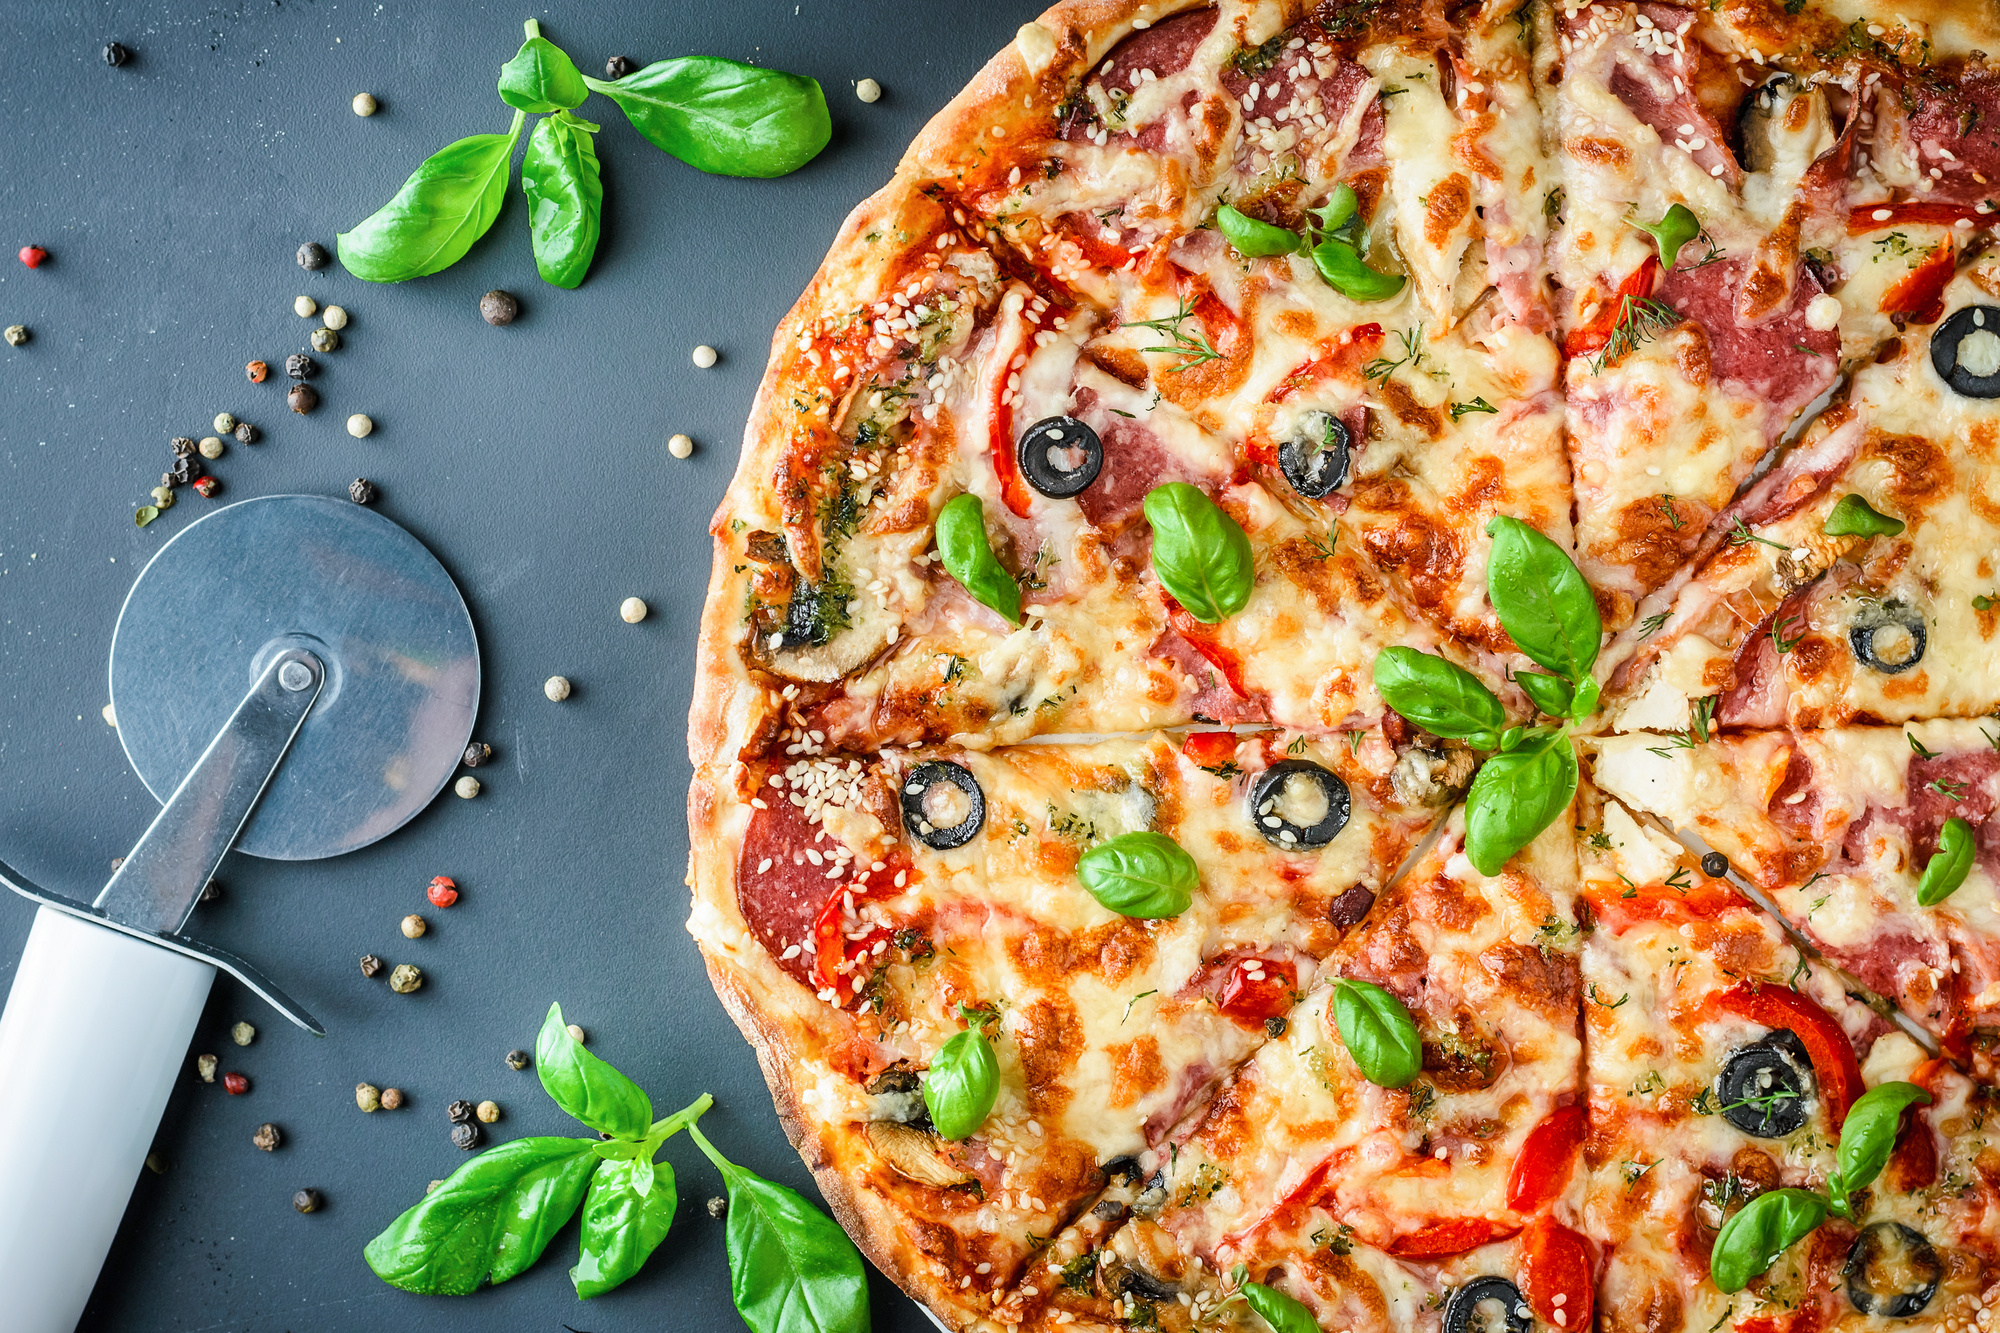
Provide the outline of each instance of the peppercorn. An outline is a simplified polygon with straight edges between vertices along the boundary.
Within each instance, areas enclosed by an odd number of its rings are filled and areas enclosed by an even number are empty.
[[[403,964],[397,966],[392,970],[389,981],[390,988],[395,992],[401,994],[408,994],[420,989],[423,983],[423,975],[420,969],[413,965]]]
[[[231,1096],[244,1095],[250,1091],[250,1082],[246,1076],[238,1072],[228,1072],[221,1077],[225,1089]]]
[[[301,245],[296,252],[296,260],[300,267],[309,271],[314,271],[325,268],[331,260],[327,251],[316,242],[308,242]]]
[[[252,360],[246,364],[246,374],[251,383],[264,383],[269,373],[269,367],[266,362],[259,360]]]
[[[528,1051],[520,1049],[509,1050],[504,1058],[506,1064],[509,1068],[518,1072],[528,1069],[532,1061]]]
[[[407,938],[414,939],[419,938],[425,934],[427,929],[427,924],[420,915],[412,913],[404,917],[400,924],[401,933]]]
[[[217,414],[212,423],[214,429],[218,435],[227,435],[235,429],[237,422],[233,414],[225,411]]]
[[[637,597],[629,597],[621,603],[620,610],[621,619],[628,623],[636,624],[644,620],[648,612],[648,608],[645,602]]]
[[[492,326],[504,326],[513,323],[519,313],[519,302],[514,295],[503,290],[494,289],[481,298],[479,309],[483,319]]]
[[[613,81],[620,79],[631,73],[638,66],[629,58],[622,55],[615,55],[607,59],[605,66],[605,79]]]
[[[17,324],[5,328],[4,336],[6,341],[10,346],[19,347],[25,345],[31,338],[30,330],[24,325]]]
[[[193,489],[204,498],[212,498],[221,488],[220,482],[212,476],[203,476],[196,479],[192,484]]]
[[[467,747],[462,757],[462,763],[468,767],[479,767],[489,760],[493,752],[490,745],[479,742],[472,742]]]
[[[240,1021],[231,1028],[231,1039],[239,1046],[249,1046],[256,1038],[256,1028],[246,1021]]]
[[[474,1104],[467,1100],[457,1099],[447,1104],[446,1113],[448,1121],[454,1124],[466,1123],[473,1119],[475,1112]]]
[[[698,368],[706,369],[714,366],[718,359],[718,353],[713,347],[706,345],[699,345],[693,349],[691,356],[694,365]]]
[[[546,697],[552,701],[560,702],[567,699],[571,693],[572,687],[570,682],[563,676],[551,676],[545,683],[544,689]]]
[[[586,1031],[578,1025],[573,1023],[565,1026],[568,1033],[578,1044],[585,1044],[587,1039]]]
[[[330,305],[325,307],[321,313],[323,323],[326,328],[334,330],[340,330],[345,328],[349,322],[349,314],[343,307],[336,305]]]
[[[441,875],[433,878],[427,888],[427,897],[430,903],[439,908],[448,908],[454,905],[459,895],[455,882],[451,878]]]
[[[373,503],[378,498],[378,489],[371,480],[364,478],[357,478],[349,485],[349,497],[355,504],[366,505]]]
[[[1266,1019],[1264,1025],[1268,1036],[1275,1039],[1283,1036],[1288,1026],[1287,1020],[1282,1016],[1274,1015]]]
[[[197,447],[193,439],[186,437],[175,437],[170,440],[170,449],[176,458],[186,457],[194,453]]]
[[[442,1179],[433,1179],[426,1184],[425,1191],[426,1195],[432,1192],[443,1183]]]
[[[380,1090],[373,1085],[363,1082],[356,1085],[354,1090],[355,1102],[359,1109],[365,1113],[371,1113],[381,1108],[382,1102]]]
[[[288,393],[287,402],[291,410],[300,415],[308,414],[319,405],[319,395],[309,384],[300,383],[293,386]]]
[[[501,1109],[496,1102],[489,1099],[480,1101],[475,1109],[475,1113],[479,1121],[486,1124],[496,1123],[501,1117]]]
[[[692,439],[684,433],[677,433],[668,440],[668,450],[671,456],[680,461],[691,457],[694,447]]]
[[[260,433],[257,427],[246,421],[239,421],[233,432],[234,438],[239,442],[247,445],[256,443],[260,437]]]
[[[478,1124],[469,1122],[455,1125],[451,1131],[451,1139],[454,1145],[464,1151],[470,1151],[477,1147],[482,1140],[483,1134]]]
[[[381,1105],[382,1109],[394,1111],[401,1108],[404,1102],[404,1093],[399,1089],[391,1087],[383,1090],[381,1094]]]
[[[319,1191],[308,1188],[297,1191],[293,1197],[292,1205],[300,1214],[310,1214],[320,1209],[324,1203],[323,1197]]]
[[[318,367],[311,357],[303,353],[294,353],[287,357],[285,364],[286,373],[291,379],[298,380],[310,379],[318,373]]]
[[[351,103],[352,110],[357,116],[368,117],[375,114],[379,105],[376,98],[369,93],[363,92],[355,95]]]
[[[167,1159],[162,1155],[156,1152],[150,1152],[145,1159],[145,1168],[157,1175],[163,1175],[167,1173],[169,1166]]]
[[[49,258],[49,253],[44,249],[36,245],[23,246],[18,253],[18,257],[23,264],[31,269],[37,268]]]
[[[360,970],[364,976],[371,978],[377,975],[384,967],[383,961],[374,955],[362,955],[359,961]]]
[[[707,1211],[712,1218],[721,1219],[727,1211],[727,1199],[722,1196],[715,1196],[707,1200]]]
[[[211,1054],[201,1054],[196,1057],[196,1070],[199,1077],[204,1083],[214,1083],[216,1076],[219,1062],[217,1057]]]
[[[102,57],[107,66],[114,68],[122,67],[131,59],[131,51],[120,43],[114,41],[106,44],[102,49]]]
[[[223,895],[223,887],[219,881],[210,879],[204,887],[198,901],[202,903],[207,903],[219,900]]]
[[[302,294],[295,298],[293,308],[296,315],[303,318],[309,318],[318,312],[318,304],[311,296]]]
[[[266,1152],[275,1151],[283,1142],[281,1131],[276,1125],[268,1122],[259,1126],[253,1137],[254,1146]]]
[[[150,493],[157,507],[163,510],[172,507],[175,502],[175,495],[171,487],[165,483],[170,479],[163,479],[163,484],[152,489]]]
[[[172,484],[189,484],[197,477],[203,474],[204,470],[190,448],[189,453],[176,458],[168,474]]]
[[[374,426],[372,419],[364,414],[356,413],[349,417],[346,424],[346,428],[349,434],[356,438],[364,438],[373,432]]]
[[[1722,878],[1728,875],[1730,868],[1728,858],[1723,853],[1712,851],[1701,857],[1700,867],[1704,875],[1713,878]]]
[[[340,344],[339,334],[331,329],[323,327],[312,331],[309,337],[309,343],[314,350],[323,353],[329,353],[337,350]]]
[[[880,99],[882,92],[879,82],[872,78],[865,78],[858,81],[856,85],[856,98],[864,103],[872,104]]]
[[[454,793],[461,798],[469,800],[477,797],[482,789],[482,785],[478,779],[468,774],[458,778],[453,786]]]
[[[197,445],[197,452],[205,459],[213,460],[222,456],[225,451],[224,442],[217,436],[209,436],[203,438]]]

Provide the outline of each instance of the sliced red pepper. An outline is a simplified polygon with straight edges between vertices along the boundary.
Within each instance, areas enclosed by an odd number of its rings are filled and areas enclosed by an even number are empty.
[[[1104,270],[1120,270],[1127,262],[1142,258],[1147,252],[1130,250],[1119,244],[1103,241],[1100,229],[1090,221],[1077,221],[1079,217],[1088,218],[1088,214],[1071,213],[1064,216],[1060,224],[1063,231],[1071,238],[1094,267]]]
[[[900,871],[908,873],[910,869],[907,859],[893,853],[883,870],[871,874],[870,881],[850,881],[841,885],[831,893],[816,916],[811,929],[814,958],[811,970],[811,983],[816,990],[853,990],[851,975],[842,973],[840,966],[845,962],[871,952],[877,942],[890,938],[893,933],[888,927],[873,927],[860,939],[847,939],[844,929],[846,900],[850,897],[857,906],[867,901],[890,897],[902,891],[894,887],[894,877]]]
[[[1170,627],[1197,650],[1202,656],[1221,673],[1232,690],[1240,697],[1247,699],[1251,697],[1243,681],[1241,662],[1232,651],[1214,640],[1211,627],[1196,619],[1169,593],[1162,589],[1161,594]]]
[[[1943,291],[1955,273],[1956,263],[1955,245],[1948,239],[1934,247],[1930,254],[1887,290],[1882,296],[1879,306],[1880,313],[1911,315],[1919,322],[1932,322],[1942,314]]]
[[[1244,327],[1237,315],[1205,285],[1193,305],[1193,312],[1200,321],[1215,351],[1225,358],[1233,356],[1243,344],[1245,335]]]
[[[1898,1135],[1884,1174],[1895,1189],[1910,1192],[1929,1187],[1938,1179],[1939,1165],[1935,1142],[1922,1104],[1911,1104],[1902,1111]],[[1909,1081],[1925,1089],[1936,1101],[1938,1076],[1950,1067],[1942,1060],[1928,1060],[1911,1073]]]
[[[1566,1106],[1549,1113],[1525,1138],[1508,1179],[1507,1206],[1518,1213],[1535,1213],[1561,1196],[1569,1180],[1586,1133],[1587,1116],[1583,1106]]]
[[[1628,299],[1650,297],[1654,291],[1661,275],[1661,265],[1656,255],[1650,256],[1631,274],[1622,281],[1617,289],[1600,307],[1590,320],[1571,331],[1564,343],[1564,356],[1573,357],[1595,353],[1607,345],[1623,314]]]
[[[1231,731],[1190,732],[1184,739],[1181,748],[1181,754],[1197,767],[1213,771],[1233,762],[1240,739]]]
[[[1744,906],[1744,900],[1724,884],[1703,881],[1684,891],[1657,884],[1618,887],[1615,893],[1594,887],[1588,897],[1598,923],[1618,936],[1636,924],[1651,922],[1677,925],[1699,920],[1712,920]]]
[[[1545,1215],[1532,1224],[1522,1236],[1521,1257],[1522,1291],[1537,1316],[1547,1324],[1576,1333],[1587,1333],[1592,1324],[1594,1289],[1593,1264],[1590,1246],[1583,1236]]]
[[[1817,1001],[1781,985],[1742,983],[1716,997],[1713,1002],[1719,1009],[1770,1028],[1785,1028],[1796,1034],[1805,1048],[1836,1136],[1864,1085],[1854,1047],[1842,1028]]]
[[[1291,962],[1257,958],[1245,958],[1235,962],[1222,986],[1218,1002],[1219,1011],[1233,1019],[1251,1025],[1261,1024],[1268,1019],[1283,1015],[1293,1007],[1297,993],[1297,969]]]
[[[1851,211],[1847,220],[1847,230],[1850,235],[1859,235],[1875,230],[1906,225],[1952,226],[1961,219],[1971,219],[1978,227],[2000,222],[2000,213],[1989,212],[1981,213],[1976,204],[1960,204],[1907,200],[1891,204],[1864,205]]]
[[[1399,1258],[1428,1259],[1456,1255],[1489,1243],[1509,1238],[1519,1231],[1518,1227],[1484,1218],[1457,1218],[1433,1223],[1395,1238],[1388,1247],[1388,1253]]]

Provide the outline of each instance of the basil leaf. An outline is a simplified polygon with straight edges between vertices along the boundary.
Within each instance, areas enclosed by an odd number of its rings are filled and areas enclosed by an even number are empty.
[[[1254,586],[1254,559],[1247,533],[1200,490],[1186,482],[1173,482],[1154,488],[1144,499],[1143,509],[1153,532],[1151,564],[1162,585],[1198,622],[1216,624],[1244,608]]]
[[[944,568],[978,601],[1015,625],[1021,624],[1019,585],[994,556],[983,521],[983,504],[978,497],[966,492],[949,501],[940,511],[935,522],[936,541]]]
[[[1321,1333],[1320,1327],[1308,1308],[1292,1297],[1266,1285],[1254,1282],[1244,1282],[1239,1289],[1248,1304],[1269,1326],[1275,1333]]]
[[[1500,621],[1521,651],[1536,663],[1578,684],[1596,663],[1602,637],[1602,621],[1591,589],[1568,555],[1557,544],[1532,527],[1510,516],[1498,515],[1485,528],[1493,540],[1487,568],[1488,596]]]
[[[1907,526],[1903,521],[1883,514],[1876,510],[1860,495],[1849,493],[1837,502],[1824,521],[1822,530],[1825,535],[1892,536],[1902,533]]]
[[[1684,205],[1677,203],[1670,207],[1659,222],[1650,224],[1627,218],[1629,224],[1655,238],[1661,263],[1671,269],[1681,248],[1700,234],[1702,227],[1698,217]]]
[[[1560,676],[1538,673],[1522,672],[1515,675],[1515,682],[1542,713],[1557,717],[1568,716],[1576,696],[1576,687],[1568,680]]]
[[[587,1138],[532,1137],[509,1141],[468,1161],[366,1245],[363,1256],[376,1275],[395,1287],[422,1294],[469,1294],[488,1281],[497,1284],[516,1276],[534,1262],[582,1201],[586,1185],[600,1164]]]
[[[1384,702],[1401,716],[1435,735],[1456,739],[1482,738],[1490,743],[1494,733],[1507,725],[1504,707],[1488,688],[1469,672],[1436,655],[1396,645],[1380,651],[1373,665],[1373,681]]]
[[[1851,1218],[1849,1195],[1870,1185],[1882,1171],[1894,1146],[1903,1109],[1912,1104],[1929,1104],[1933,1098],[1922,1087],[1908,1082],[1888,1082],[1871,1089],[1854,1101],[1840,1130],[1837,1155],[1837,1168],[1829,1182],[1833,1212]]]
[[[1303,246],[1303,238],[1294,232],[1249,216],[1226,204],[1218,208],[1216,216],[1217,229],[1237,252],[1246,257],[1266,257],[1292,254]]]
[[[1802,1189],[1784,1188],[1765,1192],[1752,1199],[1723,1225],[1716,1239],[1711,1256],[1711,1277],[1718,1290],[1729,1295],[1742,1290],[1749,1281],[1767,1271],[1783,1251],[1815,1229],[1827,1217],[1828,1203],[1817,1194]]]
[[[1335,186],[1324,206],[1306,211],[1318,219],[1320,228],[1327,232],[1338,232],[1351,221],[1355,220],[1358,209],[1358,195],[1349,185],[1343,183]]]
[[[590,266],[599,237],[603,193],[599,165],[591,136],[599,127],[563,112],[540,121],[532,134],[522,164],[522,185],[528,204],[533,253],[541,278],[557,287],[572,289],[581,284]]]
[[[632,1080],[586,1049],[569,1034],[558,1003],[552,1004],[537,1038],[535,1064],[543,1088],[564,1111],[591,1128],[625,1139],[641,1139],[648,1134],[653,1117],[649,1098]]]
[[[1193,857],[1168,836],[1151,830],[1123,833],[1090,849],[1079,858],[1076,872],[1086,888],[1103,907],[1124,916],[1142,919],[1171,918],[1188,909],[1200,875]]]
[[[539,34],[539,24],[530,18],[524,25],[528,35],[518,52],[502,67],[498,85],[499,94],[507,104],[527,112],[547,113],[574,108],[590,95],[581,73],[567,54]]]
[[[713,57],[684,57],[659,61],[612,83],[584,76],[586,86],[611,98],[645,139],[706,173],[765,178],[785,175],[810,161],[831,139],[831,123],[821,86],[814,79]]]
[[[1946,820],[1939,830],[1937,849],[1923,870],[1917,893],[1919,903],[1924,906],[1934,906],[1944,901],[1966,881],[1975,858],[1976,847],[1972,829],[1966,820],[1954,816]]]
[[[526,116],[517,110],[509,133],[470,136],[447,146],[421,164],[389,203],[337,238],[337,254],[343,266],[356,277],[373,282],[398,282],[438,272],[461,259],[497,217],[505,197],[513,152]]]
[[[1483,764],[1468,791],[1465,808],[1465,852],[1475,868],[1485,876],[1497,875],[1509,859],[1566,811],[1577,787],[1579,772],[1574,747],[1567,734],[1559,730],[1525,740],[1518,749],[1492,757]]]
[[[691,1126],[688,1133],[721,1172],[730,1198],[725,1231],[734,1302],[751,1333],[868,1333],[870,1322],[867,1282],[860,1254],[841,1228],[797,1193],[724,1160],[698,1129]]]
[[[941,1137],[955,1141],[969,1137],[986,1121],[997,1097],[999,1077],[997,1059],[991,1043],[978,1025],[954,1034],[941,1046],[921,1080],[922,1093],[934,1126]]]
[[[1368,1081],[1387,1088],[1401,1088],[1415,1079],[1422,1066],[1421,1038],[1409,1011],[1396,996],[1374,983],[1345,978],[1337,983],[1332,997],[1337,1028],[1349,1053]]]
[[[1600,688],[1594,676],[1585,676],[1577,686],[1569,714],[1573,718],[1584,718],[1596,711],[1600,696]]]
[[[1372,302],[1390,299],[1401,291],[1407,280],[1404,275],[1383,273],[1368,267],[1353,243],[1330,236],[1313,247],[1311,256],[1322,278],[1337,291],[1355,301]]]
[[[604,1164],[595,1174],[583,1210],[578,1263],[569,1273],[579,1298],[590,1298],[611,1290],[635,1275],[668,1233],[678,1201],[672,1164],[640,1160]]]

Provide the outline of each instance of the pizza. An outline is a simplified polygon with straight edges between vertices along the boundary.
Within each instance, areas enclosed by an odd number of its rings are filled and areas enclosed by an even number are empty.
[[[1987,1328],[2000,1279],[2000,827],[2000,250],[2000,11],[1937,0],[1599,0],[1067,0],[1021,28],[856,210],[778,332],[714,536],[690,727],[691,932],[830,1208],[879,1268],[951,1330],[1688,1333]]]

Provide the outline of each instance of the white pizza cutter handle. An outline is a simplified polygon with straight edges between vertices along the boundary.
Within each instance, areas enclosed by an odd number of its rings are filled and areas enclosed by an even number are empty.
[[[0,1064],[7,1086],[0,1099],[0,1321],[10,1333],[71,1333],[92,1291],[176,1079],[193,1077],[185,1058],[216,970],[178,931],[221,859],[242,829],[324,683],[324,668],[314,655],[294,648],[272,659],[90,909],[44,897],[0,1020]]]

